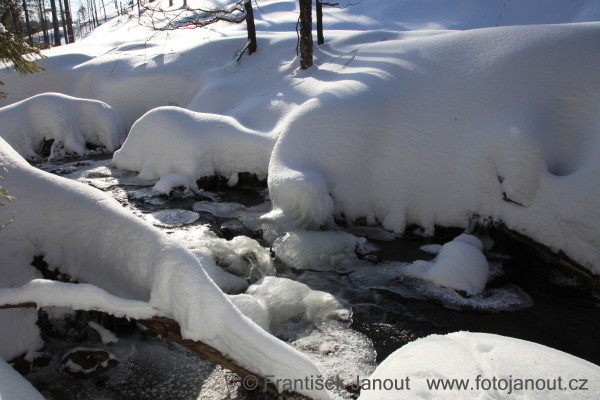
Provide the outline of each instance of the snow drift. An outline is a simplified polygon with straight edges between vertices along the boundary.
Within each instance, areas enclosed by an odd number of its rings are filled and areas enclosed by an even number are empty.
[[[104,147],[111,153],[120,147],[125,139],[126,130],[118,114],[108,104],[95,100],[81,99],[57,93],[46,93],[35,96],[0,109],[0,120],[2,124],[0,135],[21,155],[28,158],[35,158],[38,152],[42,150],[45,140],[54,140],[51,150],[50,159],[59,154],[72,153],[82,155],[86,154],[86,143]]]
[[[393,353],[379,365],[369,379],[371,382],[397,379],[398,383],[409,377],[409,389],[401,391],[403,399],[439,398],[448,399],[482,398],[503,399],[513,396],[523,399],[560,399],[571,396],[584,399],[596,399],[600,388],[596,378],[600,373],[600,367],[568,354],[537,344],[517,339],[490,334],[463,332],[456,332],[444,336],[434,335],[409,343]],[[359,399],[364,400],[376,400],[397,399],[399,392],[394,390],[363,390]],[[432,390],[427,384],[428,380],[438,382],[446,379],[450,381],[454,379],[468,381],[466,389]],[[559,377],[562,385],[559,390]],[[578,390],[583,385],[584,390]]]
[[[13,222],[0,232],[0,249],[3,255],[2,277],[12,277],[15,282],[5,281],[3,287],[13,287],[24,283],[13,277],[33,269],[29,264],[34,255],[43,255],[50,266],[70,275],[74,279],[95,285],[115,296],[146,302],[160,314],[173,318],[180,323],[183,337],[204,342],[221,351],[246,368],[260,374],[292,379],[320,372],[305,356],[268,334],[240,313],[201,268],[203,264],[215,264],[209,254],[192,253],[177,242],[128,212],[116,201],[94,188],[43,172],[30,166],[4,141],[0,139],[0,162],[9,170],[3,174],[5,187],[18,199],[0,210],[0,220],[7,221],[14,216]],[[327,392],[319,391],[304,391],[309,395],[319,398],[328,398]],[[10,325],[2,324],[3,329],[11,329]]]
[[[599,158],[600,55],[593,50],[600,45],[600,23],[512,27],[455,32],[414,39],[367,44],[346,55],[348,60],[344,68],[333,71],[313,68],[305,79],[329,87],[299,107],[283,128],[270,159],[268,183],[274,210],[266,217],[289,229],[313,229],[333,224],[334,218],[352,222],[364,217],[369,225],[380,224],[386,229],[401,233],[409,224],[417,224],[432,234],[435,225],[465,227],[474,216],[489,216],[555,250],[560,250],[596,273],[600,273],[600,216],[596,200],[600,192],[596,177],[600,171]]]

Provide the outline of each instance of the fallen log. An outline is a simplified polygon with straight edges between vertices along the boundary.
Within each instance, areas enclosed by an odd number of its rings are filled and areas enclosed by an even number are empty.
[[[154,317],[150,319],[134,319],[135,321],[166,339],[169,342],[174,342],[193,351],[208,360],[219,365],[223,368],[228,369],[240,376],[245,383],[244,378],[249,379],[248,383],[252,386],[260,386],[262,390],[284,399],[297,400],[311,400],[311,398],[296,392],[288,391],[279,392],[276,386],[261,375],[248,370],[237,363],[211,346],[199,341],[195,341],[188,339],[184,339],[181,335],[181,330],[177,321],[163,317]],[[36,302],[26,302],[17,304],[0,304],[0,309],[27,308],[38,308]],[[249,389],[245,384],[244,388]]]

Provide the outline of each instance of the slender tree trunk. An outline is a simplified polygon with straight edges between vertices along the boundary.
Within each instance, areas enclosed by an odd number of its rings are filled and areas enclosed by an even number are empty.
[[[68,34],[69,43],[73,43],[75,41],[74,36],[73,27],[73,23],[71,14],[70,9],[69,0],[64,0],[65,12],[66,19],[67,24]]]
[[[251,0],[246,0],[244,5],[246,10],[246,20],[248,36],[249,43],[248,50],[250,55],[257,51],[257,46],[256,31]]]
[[[25,16],[26,21],[26,25],[28,36],[30,41],[33,42],[32,31],[27,5],[27,4],[26,0],[23,0],[23,8]]]
[[[60,20],[63,30],[63,35],[65,39],[65,43],[67,44],[71,43],[69,41],[67,27],[66,28],[65,16],[63,8],[62,0],[58,0],[59,7],[60,13]]]
[[[302,69],[307,69],[313,65],[313,51],[312,28],[312,0],[299,0],[300,12],[299,25],[300,23],[300,64]]]
[[[324,44],[323,25],[323,17],[322,4],[321,0],[316,0],[316,7],[317,25],[317,29],[318,45]]]
[[[42,0],[38,0],[38,5],[40,18],[43,31],[44,42],[46,43],[50,43],[49,36],[47,32],[47,26],[45,17],[43,4]]]
[[[106,1],[102,0],[101,1],[103,7],[104,15],[104,21],[108,20],[107,19],[107,15],[106,11],[105,2]]]
[[[54,33],[54,42],[55,46],[60,46],[61,44],[59,25],[57,16],[57,12],[55,0],[50,0],[51,6],[52,17],[52,21]]]
[[[22,37],[22,32],[21,27],[19,23],[19,16],[17,12],[16,5],[13,1],[9,1],[8,3],[13,24],[13,30],[15,35],[19,37]]]
[[[97,27],[100,25],[99,22],[97,7],[97,5],[96,0],[92,0],[93,7],[94,13],[95,23],[95,27]]]

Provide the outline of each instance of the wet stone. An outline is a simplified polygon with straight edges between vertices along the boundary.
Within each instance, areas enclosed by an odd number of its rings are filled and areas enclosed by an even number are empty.
[[[118,365],[118,361],[115,356],[101,349],[95,349],[77,348],[72,350],[63,357],[59,370],[69,374],[76,378],[82,379],[95,377]]]

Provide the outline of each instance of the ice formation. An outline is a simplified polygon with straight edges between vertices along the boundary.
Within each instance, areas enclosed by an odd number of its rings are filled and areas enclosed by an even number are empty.
[[[190,189],[194,190],[198,189],[195,179],[191,179],[183,174],[173,173],[175,174],[170,174],[163,177],[154,185],[153,190],[158,192],[163,193],[168,195],[174,188],[182,186],[184,187],[186,192],[190,190]]]
[[[118,343],[118,339],[113,332],[110,331],[99,324],[95,322],[89,320],[88,325],[92,328],[100,335],[102,343],[106,345],[107,344],[114,344]]]
[[[42,149],[45,140],[54,140],[51,150],[50,159],[59,154],[72,153],[82,155],[86,153],[86,143],[105,147],[109,152],[113,152],[119,148],[125,139],[125,128],[118,114],[107,104],[100,101],[77,98],[57,93],[46,93],[31,97],[25,100],[0,108],[0,119],[2,123],[1,136],[21,155],[28,158],[35,158]]]
[[[322,271],[330,271],[347,272],[364,266],[356,255],[356,250],[366,243],[366,238],[359,238],[345,232],[337,231],[320,232],[314,231],[293,230],[278,238],[273,244],[273,250],[277,256],[289,266],[295,269],[308,269]]]
[[[0,162],[9,170],[3,173],[3,184],[19,199],[0,209],[0,218],[5,221],[14,217],[9,229],[0,230],[0,249],[4,256],[3,275],[12,276],[19,270],[30,271],[34,268],[29,265],[34,255],[44,255],[44,260],[53,268],[58,267],[74,279],[92,284],[114,296],[122,298],[124,302],[136,300],[179,322],[183,338],[201,340],[224,353],[246,368],[260,374],[291,378],[320,373],[313,363],[300,353],[267,333],[241,314],[206,274],[202,266],[215,264],[210,254],[193,253],[177,242],[127,211],[117,202],[98,190],[33,168],[4,141],[0,139]],[[328,398],[327,392],[304,390],[305,394],[315,397]],[[8,343],[3,340],[0,344],[3,354]],[[87,298],[85,293],[77,297],[83,302]],[[26,289],[16,288],[2,291],[21,291]],[[12,329],[10,325],[3,325],[3,330]],[[86,293],[86,287],[76,289]],[[24,299],[15,296],[16,302]]]
[[[505,399],[513,396],[523,399],[561,399],[571,395],[583,399],[596,399],[600,388],[600,383],[595,379],[600,373],[600,367],[581,359],[545,346],[517,339],[491,334],[463,332],[456,332],[444,336],[433,335],[412,342],[397,350],[381,363],[369,378],[370,382],[381,385],[383,381],[387,380],[400,382],[408,377],[410,390],[405,389],[401,391],[391,390],[362,390],[359,399],[364,400],[375,400],[398,399],[400,392],[403,399],[419,399],[425,397],[451,399],[480,398]],[[466,388],[462,390],[441,389],[437,390],[431,389],[427,384],[433,382],[438,383],[445,379],[467,382]],[[577,391],[583,383],[586,389]],[[524,391],[525,383],[529,389]]]
[[[239,300],[235,300],[233,304],[246,303],[241,305],[241,310],[246,311],[248,317],[253,317],[262,324],[266,323],[270,331],[276,335],[294,338],[299,334],[314,326],[321,324],[327,319],[332,317],[343,320],[348,320],[352,313],[345,305],[329,293],[312,290],[306,285],[286,278],[268,276],[260,280],[248,288],[245,295],[241,295]],[[250,300],[247,296],[252,296],[256,301]]]

